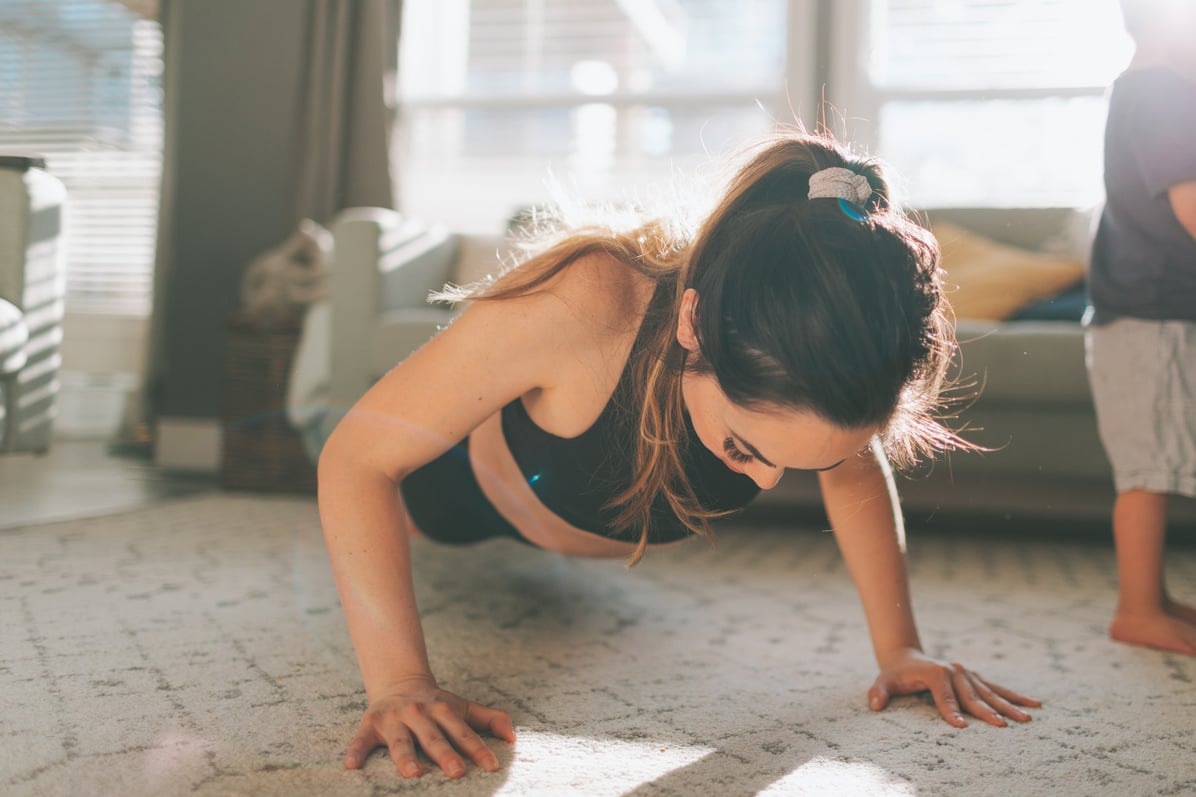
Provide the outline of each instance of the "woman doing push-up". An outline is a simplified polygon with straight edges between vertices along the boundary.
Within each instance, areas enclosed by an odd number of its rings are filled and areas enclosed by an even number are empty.
[[[417,533],[451,544],[504,536],[563,554],[640,559],[649,548],[710,535],[710,522],[743,507],[790,469],[816,471],[831,524],[862,601],[880,671],[867,696],[872,709],[883,709],[891,696],[929,690],[946,722],[963,727],[965,713],[995,725],[1031,719],[1021,707],[1040,705],[959,665],[926,656],[912,614],[901,540],[902,523],[889,463],[903,465],[962,442],[935,418],[954,344],[934,238],[894,207],[879,168],[822,136],[780,135],[757,148],[731,181],[718,205],[693,230],[666,218],[649,218],[630,228],[570,228],[494,280],[452,291],[445,298],[473,300],[456,320],[372,387],[339,423],[319,458],[319,507],[332,566],[367,693],[369,706],[345,757],[346,767],[358,768],[376,746],[386,746],[402,776],[421,775],[419,749],[451,778],[464,774],[467,760],[493,771],[499,762],[478,733],[515,741],[510,715],[441,689],[429,665],[412,583],[409,539]]]

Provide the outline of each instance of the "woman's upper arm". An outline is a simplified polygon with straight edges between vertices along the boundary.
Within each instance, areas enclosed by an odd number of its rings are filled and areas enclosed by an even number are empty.
[[[561,312],[560,302],[547,292],[509,300],[478,302],[468,308],[443,331],[380,379],[353,407],[337,427],[322,454],[342,461],[346,458],[397,481],[404,474],[436,458],[510,401],[543,385],[554,352],[571,333],[567,316]]]
[[[1174,185],[1168,191],[1169,201],[1176,216],[1181,224],[1192,238],[1196,239],[1196,181],[1189,181]]]

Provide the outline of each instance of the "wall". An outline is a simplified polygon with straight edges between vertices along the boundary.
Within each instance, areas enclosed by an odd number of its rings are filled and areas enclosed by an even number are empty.
[[[73,312],[68,310],[63,321],[64,338],[62,346],[63,365],[54,434],[57,439],[91,439],[128,441],[141,417],[140,377],[144,369],[149,320],[143,317]]]

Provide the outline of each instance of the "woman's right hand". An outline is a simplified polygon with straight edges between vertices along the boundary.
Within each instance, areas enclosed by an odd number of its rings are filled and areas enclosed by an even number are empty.
[[[498,759],[477,734],[481,730],[510,743],[516,741],[512,721],[506,712],[472,702],[439,688],[431,675],[406,680],[370,704],[344,758],[344,766],[349,769],[360,768],[374,748],[386,745],[398,772],[407,778],[420,777],[424,771],[416,755],[416,746],[451,778],[459,778],[467,771],[462,753],[486,771],[496,771],[499,766]]]

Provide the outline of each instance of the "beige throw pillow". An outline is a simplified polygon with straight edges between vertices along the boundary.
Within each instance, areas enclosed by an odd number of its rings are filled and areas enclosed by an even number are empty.
[[[1077,284],[1083,279],[1085,267],[1082,261],[1041,254],[998,242],[953,224],[943,222],[934,224],[931,229],[942,249],[941,265],[947,273],[945,292],[957,318],[964,319],[1002,320],[1010,317],[1026,306],[1051,297]]]

